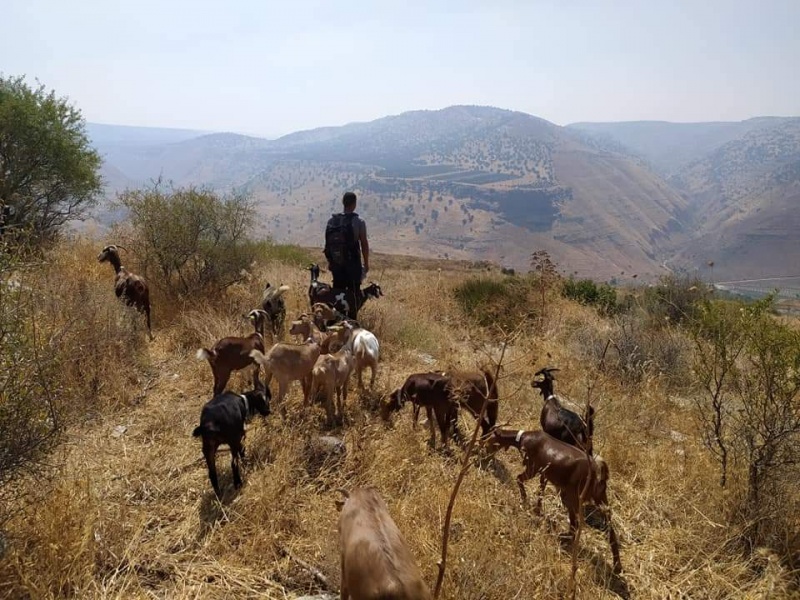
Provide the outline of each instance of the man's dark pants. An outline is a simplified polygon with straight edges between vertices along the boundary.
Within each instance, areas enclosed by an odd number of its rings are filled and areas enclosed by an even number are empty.
[[[359,264],[341,268],[331,269],[333,280],[332,288],[337,289],[341,289],[349,291],[346,298],[349,308],[347,316],[352,319],[357,319],[358,308],[361,298],[361,293],[360,289],[362,266]]]

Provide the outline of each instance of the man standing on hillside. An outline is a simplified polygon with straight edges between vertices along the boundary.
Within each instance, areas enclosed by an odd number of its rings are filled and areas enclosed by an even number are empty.
[[[326,226],[324,251],[333,279],[333,288],[351,291],[347,298],[350,309],[347,316],[353,319],[357,318],[358,306],[361,302],[360,285],[369,270],[369,248],[366,225],[356,212],[357,198],[355,193],[347,191],[343,197],[343,213],[333,214]],[[361,260],[363,255],[363,267]]]

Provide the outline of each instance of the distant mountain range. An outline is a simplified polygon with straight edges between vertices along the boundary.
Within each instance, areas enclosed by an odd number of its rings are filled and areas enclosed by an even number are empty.
[[[487,107],[456,106],[436,111],[415,111],[370,122],[305,131],[270,140],[232,134],[88,124],[90,137],[105,159],[103,170],[109,193],[143,185],[159,177],[181,185],[192,184],[249,193],[258,201],[261,231],[277,240],[320,246],[325,222],[347,188],[359,192],[359,210],[367,221],[373,246],[380,251],[438,257],[484,259],[526,270],[531,252],[545,248],[566,271],[602,279],[652,278],[675,268],[693,269],[714,259],[718,273],[729,277],[760,275],[784,266],[787,252],[800,253],[793,207],[800,198],[800,118],[760,118],[737,123],[678,124],[658,122],[582,123],[561,127],[528,114]],[[99,213],[98,218],[107,221],[117,215]]]

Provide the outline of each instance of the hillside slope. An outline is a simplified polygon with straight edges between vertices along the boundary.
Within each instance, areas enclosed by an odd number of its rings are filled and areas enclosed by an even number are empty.
[[[544,248],[573,270],[607,279],[623,271],[655,275],[668,244],[684,240],[681,225],[687,202],[637,160],[602,145],[586,143],[583,136],[527,114],[485,107],[458,106],[436,111],[415,111],[370,122],[296,133],[271,141],[226,134],[200,137],[154,148],[138,148],[122,156],[110,153],[107,159],[133,180],[142,181],[160,176],[180,184],[210,185],[222,190],[240,189],[252,194],[259,204],[263,232],[276,239],[307,245],[318,244],[330,213],[338,208],[342,191],[353,187],[362,196],[359,210],[368,221],[375,246],[388,252],[488,260],[526,269],[531,251]]]
[[[719,277],[738,278],[787,275],[786,267],[800,260],[800,248],[797,243],[800,229],[800,118],[781,121],[779,126],[755,130],[722,146],[703,159],[690,165],[669,181],[692,198],[691,209],[695,238],[676,259],[687,264],[714,259]]]

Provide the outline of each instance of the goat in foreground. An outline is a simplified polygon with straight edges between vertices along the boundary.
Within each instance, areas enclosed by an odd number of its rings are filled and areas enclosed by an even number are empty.
[[[342,490],[346,500],[336,502],[340,510],[339,529],[341,564],[341,600],[432,600],[431,592],[424,582],[420,571],[399,529],[389,514],[388,508],[375,488],[357,488],[348,493]]]
[[[495,429],[483,444],[492,451],[514,447],[520,450],[523,458],[524,471],[518,475],[517,480],[523,504],[529,504],[523,483],[539,474],[540,487],[536,509],[537,514],[541,513],[542,496],[549,480],[559,491],[561,500],[568,512],[570,527],[569,534],[573,539],[578,525],[580,497],[586,486],[586,499],[597,506],[605,514],[609,532],[609,541],[614,561],[614,572],[618,574],[622,570],[617,537],[612,525],[607,496],[607,486],[609,471],[607,464],[600,456],[591,457],[583,450],[555,438],[543,431]]]
[[[203,445],[203,452],[206,462],[210,481],[217,497],[221,497],[217,476],[215,459],[218,447],[223,444],[229,444],[232,459],[231,466],[234,484],[238,489],[242,484],[239,462],[244,456],[243,440],[245,436],[244,423],[256,413],[266,416],[270,414],[270,393],[268,388],[260,387],[241,395],[229,392],[217,395],[203,406],[200,419],[200,425],[193,430],[193,437],[202,437]]]
[[[532,388],[539,390],[544,400],[544,404],[540,416],[540,421],[542,429],[555,438],[567,443],[587,450],[590,455],[592,454],[592,440],[594,428],[594,407],[589,407],[588,423],[575,412],[564,407],[557,397],[553,393],[554,372],[559,370],[551,367],[546,367],[536,372],[531,383]],[[541,380],[536,379],[541,375]]]
[[[247,337],[237,337],[231,336],[220,339],[211,349],[200,348],[196,355],[199,360],[206,359],[211,367],[214,379],[213,394],[217,395],[223,392],[233,371],[244,369],[250,365],[255,365],[253,377],[253,388],[259,388],[259,365],[251,358],[250,353],[255,350],[263,352],[264,348],[264,341],[262,333],[266,314],[261,310],[253,310],[248,315],[256,331]]]
[[[151,328],[151,308],[149,296],[149,289],[145,280],[141,277],[128,271],[121,263],[119,249],[125,249],[121,246],[107,245],[98,256],[98,262],[110,262],[115,271],[115,293],[118,298],[122,298],[127,305],[132,306],[145,314],[147,328],[150,339],[154,340]]]

